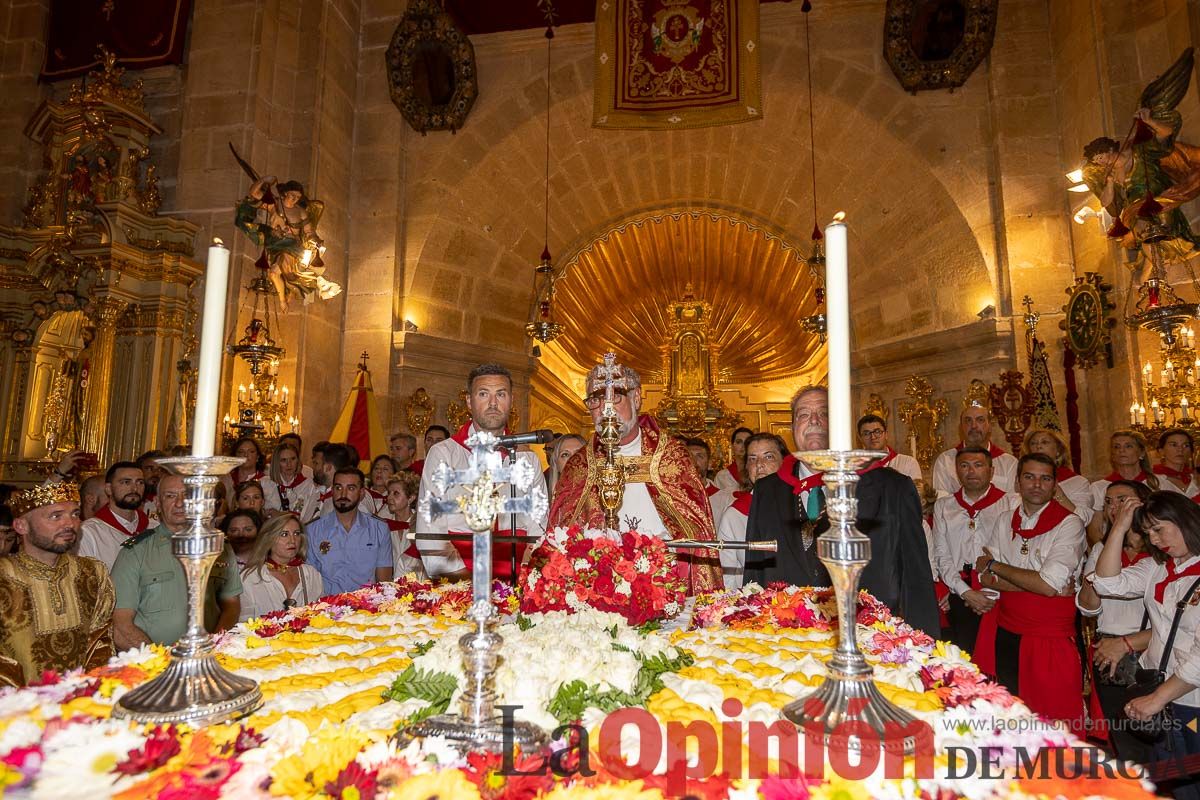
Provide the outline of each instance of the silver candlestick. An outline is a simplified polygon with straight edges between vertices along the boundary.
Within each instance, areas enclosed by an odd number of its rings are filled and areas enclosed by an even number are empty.
[[[859,737],[843,733],[842,723],[849,720],[864,723],[877,733],[879,742],[888,750],[909,755],[915,752],[927,727],[883,697],[873,680],[873,669],[866,661],[857,643],[857,600],[860,575],[871,559],[871,540],[854,527],[857,516],[856,486],[859,480],[858,470],[885,456],[886,452],[825,450],[799,453],[799,459],[813,471],[823,473],[830,528],[817,539],[817,555],[830,575],[838,607],[838,645],[828,665],[828,676],[818,688],[784,707],[783,716],[804,730],[823,730],[827,746],[857,750],[861,743]]]
[[[240,458],[190,456],[160,459],[157,463],[183,476],[187,492],[184,508],[189,525],[171,536],[172,553],[179,559],[185,574],[188,590],[188,624],[185,633],[170,650],[171,659],[166,669],[153,679],[122,696],[115,705],[112,716],[149,724],[185,723],[198,726],[234,719],[251,713],[261,707],[263,700],[258,684],[253,680],[232,674],[218,664],[213,653],[213,639],[204,626],[204,604],[208,577],[214,562],[224,548],[224,534],[210,525],[215,509],[215,488],[221,478],[243,462]]]
[[[477,628],[460,639],[465,678],[459,714],[441,714],[409,726],[395,734],[401,746],[416,739],[442,737],[461,753],[476,751],[501,752],[517,744],[524,752],[545,748],[550,741],[544,730],[526,721],[505,721],[495,713],[495,671],[502,657],[502,637],[493,630],[496,616],[491,599],[492,569],[492,529],[497,515],[523,513],[536,518],[546,513],[548,502],[544,490],[534,484],[535,468],[522,458],[507,466],[496,449],[497,436],[480,430],[466,441],[472,453],[467,469],[455,471],[444,461],[433,474],[432,483],[439,497],[423,496],[418,511],[427,520],[446,513],[462,513],[472,532],[472,570],[473,602],[468,615]],[[519,498],[500,495],[499,486],[506,482],[529,494]],[[461,487],[465,490],[446,500],[446,492]]]

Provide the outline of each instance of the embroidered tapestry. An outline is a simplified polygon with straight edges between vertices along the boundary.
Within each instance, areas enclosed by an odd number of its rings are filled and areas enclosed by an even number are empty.
[[[597,127],[619,129],[662,129],[706,127],[757,120],[762,117],[760,79],[757,0],[598,0],[596,18],[596,77],[593,124]]]

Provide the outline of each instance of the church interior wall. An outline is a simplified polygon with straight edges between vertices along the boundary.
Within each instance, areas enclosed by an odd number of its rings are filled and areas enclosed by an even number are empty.
[[[532,271],[541,248],[545,43],[540,29],[472,37],[479,66],[480,96],[462,131],[421,136],[410,130],[388,98],[384,55],[406,0],[248,0],[195,4],[185,66],[144,71],[147,111],[163,131],[151,144],[167,212],[200,225],[199,244],[216,234],[231,244],[240,284],[249,281],[257,252],[232,226],[231,206],[250,184],[229,155],[227,141],[263,173],[301,180],[327,207],[321,226],[330,278],[343,284],[344,294],[281,317],[287,348],[282,381],[293,386],[308,439],[330,429],[362,351],[368,351],[386,427],[404,428],[402,401],[419,385],[435,396],[440,423],[461,380],[420,371],[405,351],[428,337],[455,343],[463,371],[489,354],[503,353],[528,383],[535,372],[521,327],[528,313]],[[1077,165],[1081,146],[1096,135],[1121,136],[1142,87],[1197,38],[1197,9],[1186,0],[1138,4],[1128,0],[1007,0],[1001,4],[994,50],[963,87],[953,92],[903,93],[882,57],[882,0],[818,4],[812,16],[820,220],[844,209],[851,220],[856,368],[860,401],[872,391],[894,404],[902,399],[905,374],[924,370],[940,395],[956,402],[973,376],[994,382],[1000,365],[1025,370],[1021,298],[1032,296],[1062,405],[1062,349],[1057,328],[1071,275],[1096,270],[1117,287],[1118,307],[1130,282],[1119,252],[1088,226],[1071,223],[1074,202],[1062,174]],[[554,41],[550,246],[558,261],[585,246],[623,214],[705,205],[726,207],[773,223],[795,244],[807,243],[813,219],[808,159],[803,20],[798,3],[761,6],[763,120],[749,124],[662,133],[592,129],[593,26],[561,26]],[[3,0],[0,80],[7,106],[0,118],[0,211],[8,222],[17,216],[39,155],[21,133],[33,109],[52,89],[34,81],[43,53],[46,0]],[[1138,364],[1155,346],[1118,326],[1113,332],[1114,369],[1077,370],[1087,472],[1104,468],[1107,432],[1125,422]],[[987,304],[997,308],[988,368],[961,356],[961,332]],[[939,368],[892,345],[916,338],[948,354]],[[1194,88],[1182,107],[1186,124],[1200,117]],[[569,413],[561,404],[523,412],[549,419]],[[229,359],[227,387],[246,380]]]

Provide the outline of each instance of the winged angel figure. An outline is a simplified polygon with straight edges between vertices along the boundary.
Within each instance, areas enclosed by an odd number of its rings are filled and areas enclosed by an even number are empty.
[[[278,182],[274,176],[261,176],[239,156],[230,143],[234,157],[253,182],[245,198],[236,205],[235,225],[263,250],[256,265],[265,270],[279,296],[281,309],[287,312],[289,293],[296,292],[307,305],[316,297],[324,300],[332,298],[341,292],[341,286],[326,279],[322,257],[325,247],[316,229],[324,208],[324,202],[309,199],[302,184],[296,181]]]
[[[1129,133],[1122,143],[1107,137],[1097,138],[1084,147],[1083,180],[1113,220],[1107,235],[1120,240],[1126,250],[1136,250],[1144,243],[1158,242],[1170,247],[1178,257],[1186,257],[1200,242],[1200,238],[1191,228],[1180,206],[1200,195],[1200,147],[1176,140],[1182,125],[1182,115],[1175,109],[1188,91],[1194,64],[1194,49],[1188,47],[1169,69],[1147,86],[1143,92]]]

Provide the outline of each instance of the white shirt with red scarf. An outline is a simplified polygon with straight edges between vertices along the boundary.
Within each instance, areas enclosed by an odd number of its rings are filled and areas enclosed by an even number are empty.
[[[714,527],[718,527],[724,513],[734,501],[735,492],[722,489],[713,481],[706,481],[705,489],[709,502],[714,522]]]
[[[910,455],[899,453],[889,446],[887,450],[888,455],[880,461],[880,466],[888,467],[910,478],[915,484],[919,484],[923,478],[923,473],[919,463]]]
[[[962,574],[973,568],[976,560],[982,553],[982,542],[988,535],[997,517],[1011,511],[1014,496],[1004,492],[990,483],[987,490],[973,501],[966,498],[961,488],[949,496],[938,498],[934,505],[932,515],[933,558],[936,575],[951,591],[960,596],[972,588]]]
[[[739,471],[735,462],[732,462],[717,473],[714,478],[714,483],[722,490],[731,492],[742,490],[741,482],[743,477]]]
[[[734,493],[733,501],[719,520],[718,539],[724,542],[745,542],[749,509],[752,497],[750,492],[740,491]],[[744,582],[745,549],[724,549],[718,552],[722,569],[724,586],[726,590],[740,589]]]
[[[955,446],[941,453],[933,464],[933,485],[939,497],[951,495],[960,488],[956,470],[956,458],[959,450],[965,446],[962,441]],[[992,483],[1005,492],[1011,492],[1015,490],[1016,473],[1018,461],[1015,457],[990,442],[987,448],[992,455],[993,477]]]
[[[102,561],[110,571],[121,549],[122,543],[132,536],[139,534],[151,527],[152,523],[147,514],[140,509],[135,510],[133,519],[128,521],[119,516],[106,504],[97,511],[96,515],[82,523],[78,554]]]
[[[273,491],[267,492],[264,486],[265,503],[264,508],[268,511],[283,511],[284,501],[286,497],[288,511],[298,514],[302,513],[311,496],[320,493],[319,489],[313,481],[302,472],[298,471],[291,481],[282,481],[278,483],[272,483]]]
[[[474,424],[470,423],[450,438],[434,444],[426,455],[420,488],[420,502],[435,494],[432,479],[443,462],[454,470],[467,469],[472,455],[464,441],[476,432]],[[433,578],[462,571],[466,566],[451,540],[418,539],[417,543],[427,574]],[[419,513],[414,521],[414,526],[418,534],[472,533],[462,514],[445,514],[428,521]],[[533,484],[528,491],[538,488],[545,494],[546,486],[541,464],[536,455],[527,449],[519,449],[517,457],[529,463],[535,475]],[[517,515],[517,527],[532,536],[544,537],[547,519],[545,513],[533,520],[524,514]],[[511,530],[508,514],[497,517],[495,530],[504,534]],[[504,495],[509,491],[506,484],[498,490]],[[535,544],[525,548],[526,555],[531,552]]]
[[[1086,539],[1081,518],[1053,500],[1027,516],[1022,502],[1018,499],[1010,512],[998,515],[994,519],[985,544],[998,562],[1025,569],[1036,571],[1045,583],[1056,592],[1061,592],[1072,580],[1080,575],[1086,549]]]

